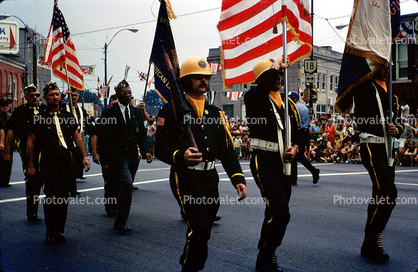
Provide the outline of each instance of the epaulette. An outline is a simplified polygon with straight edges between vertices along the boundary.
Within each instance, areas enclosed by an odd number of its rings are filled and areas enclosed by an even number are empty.
[[[299,128],[301,121],[301,120],[300,116],[299,111],[297,108],[295,103],[289,98],[288,100],[292,110],[296,118],[297,124]]]

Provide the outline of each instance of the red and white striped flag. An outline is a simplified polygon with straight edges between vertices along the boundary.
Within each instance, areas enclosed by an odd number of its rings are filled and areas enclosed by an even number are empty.
[[[293,63],[310,55],[312,47],[312,39],[309,9],[309,4],[308,0],[277,0],[265,1],[243,0],[223,0],[222,5],[222,9],[218,26],[222,41],[222,61],[224,84],[229,87],[230,85],[250,82],[254,80],[252,69],[257,61],[263,58],[277,59],[283,54],[282,19],[287,19],[287,49],[289,61]],[[277,24],[277,34],[273,34],[273,29],[276,29]]]
[[[226,98],[227,96],[230,100],[237,101],[242,97],[243,93],[244,92],[227,92],[226,94]]]
[[[45,56],[42,65],[50,64],[54,75],[63,81],[67,83],[67,77],[66,68],[68,73],[68,79],[69,85],[81,90],[83,89],[83,79],[74,44],[72,40],[70,32],[66,24],[62,13],[58,8],[57,4],[55,2],[53,16],[49,32],[45,49]]]
[[[97,77],[97,87],[98,97],[100,100],[101,96],[100,92],[101,90],[101,83],[99,77]]]
[[[219,71],[221,66],[220,64],[210,63],[211,73],[213,74],[217,74]]]

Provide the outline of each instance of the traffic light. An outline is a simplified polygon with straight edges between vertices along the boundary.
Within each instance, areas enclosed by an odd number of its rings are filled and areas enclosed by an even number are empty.
[[[309,91],[308,89],[304,89],[303,94],[303,98],[302,96],[303,102],[304,100],[307,104],[309,101]]]
[[[314,87],[313,87],[310,92],[311,99],[312,103],[316,103],[317,101],[317,89]]]

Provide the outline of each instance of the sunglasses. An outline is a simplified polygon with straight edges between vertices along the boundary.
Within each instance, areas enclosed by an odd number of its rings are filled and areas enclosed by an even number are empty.
[[[119,91],[117,92],[123,95],[129,95],[127,94],[131,95],[132,92],[130,91]]]
[[[40,94],[28,94],[28,97],[34,98],[35,97],[40,97]]]
[[[211,77],[211,75],[203,75],[196,74],[192,75],[192,78],[196,80],[200,80],[204,79],[209,81]]]

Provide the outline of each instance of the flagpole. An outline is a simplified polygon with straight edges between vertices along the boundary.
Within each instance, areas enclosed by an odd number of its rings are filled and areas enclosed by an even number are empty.
[[[150,72],[151,63],[150,61],[147,74],[147,78],[146,79],[144,92],[142,101],[143,101],[144,103],[146,94],[148,83]]]
[[[285,115],[285,142],[284,151],[289,146],[291,141],[289,113],[288,108],[289,110],[288,93],[288,84],[287,80],[288,76],[288,72],[287,69],[284,69],[284,85]],[[287,28],[286,19],[283,19],[282,22],[283,34],[282,32],[283,40],[283,59],[284,63],[287,63]],[[288,176],[292,175],[291,174],[291,165],[292,164],[283,162],[284,170],[284,174]]]
[[[72,95],[70,87],[69,79],[68,74],[67,64],[65,61],[65,70],[67,82],[67,84],[69,92],[69,103],[71,112],[76,120],[78,125],[78,123],[77,116],[75,112],[75,110],[73,106],[72,97]]]
[[[389,62],[389,123],[392,124],[392,120],[393,116],[392,109],[393,102],[392,97],[392,91],[393,93],[392,86],[392,73],[393,75],[392,68],[392,46],[391,46]],[[388,148],[388,155],[387,153],[388,158],[388,162],[389,166],[393,166],[394,160],[392,156],[392,152],[393,144],[392,145],[393,138],[390,134],[388,138],[389,139],[384,139],[389,141]]]

